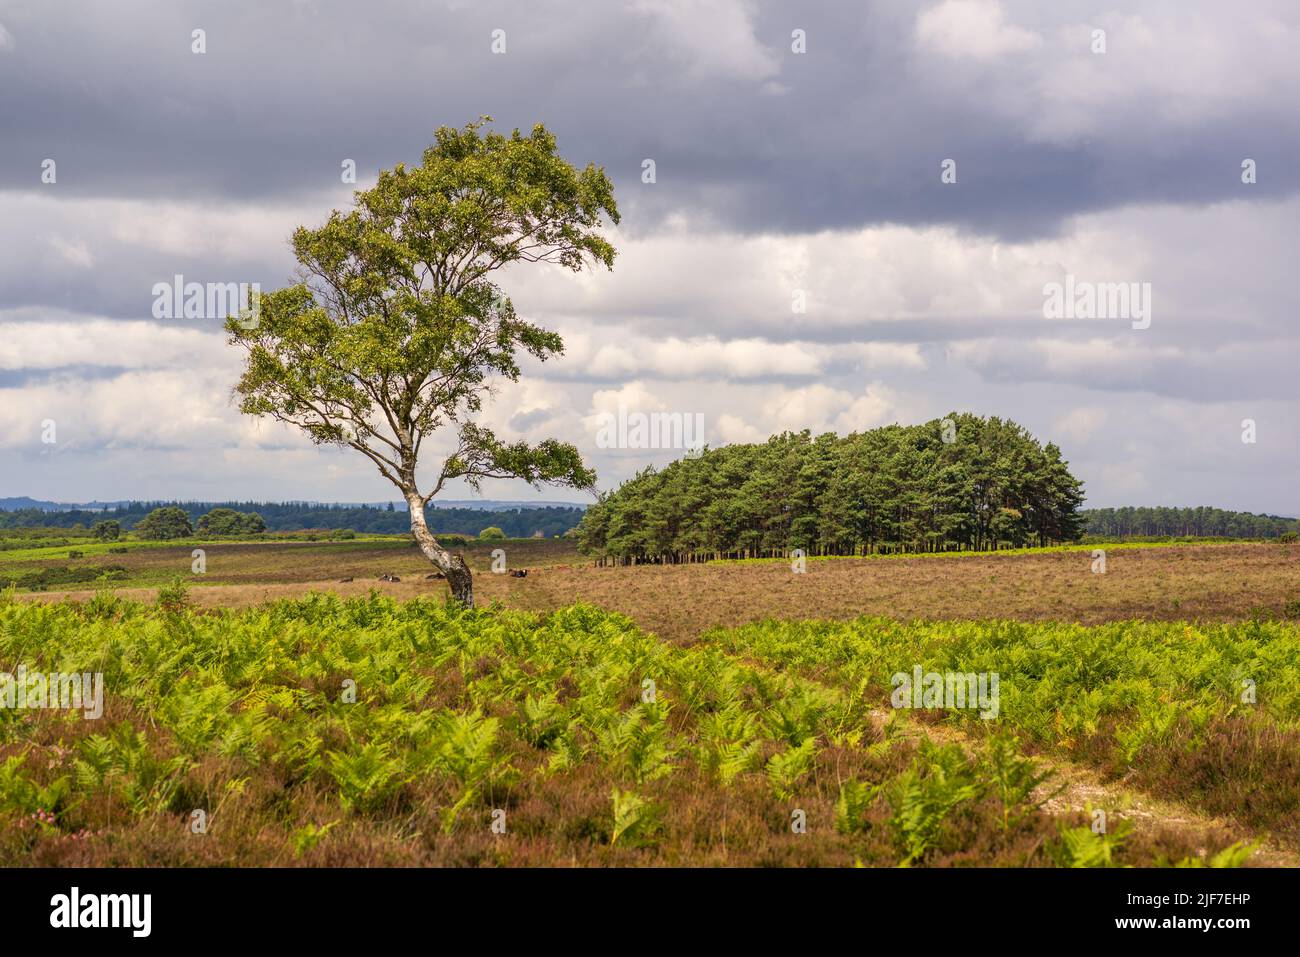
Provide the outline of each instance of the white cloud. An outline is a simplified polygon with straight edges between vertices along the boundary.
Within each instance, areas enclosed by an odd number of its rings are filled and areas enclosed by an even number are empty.
[[[722,444],[735,444],[756,443],[764,441],[768,436],[765,432],[747,422],[739,416],[731,413],[725,413],[716,419],[716,432]]]
[[[229,393],[229,386],[214,369],[178,369],[173,371],[133,370],[107,379],[75,380],[60,378],[16,390],[0,388],[0,446],[43,451],[40,440],[43,421],[54,421],[58,438],[52,450],[137,446],[153,449],[210,449],[232,444],[285,444],[282,438],[257,434],[252,420],[245,421],[230,407],[213,402],[214,394]]]
[[[860,326],[865,320],[1001,315],[1041,316],[1043,282],[1061,276],[1055,262],[1087,259],[1107,268],[1133,268],[1134,246],[1116,249],[1113,236],[1084,233],[1055,241],[1011,244],[945,227],[884,226],[809,234],[749,236],[711,230],[701,224],[681,223],[676,228],[649,236],[612,235],[619,257],[613,276],[602,272],[576,276],[564,270],[511,269],[506,282],[516,306],[522,313],[571,328],[571,317],[591,317],[604,330],[616,319],[642,336],[690,341],[758,339],[808,341]],[[796,292],[803,292],[805,311],[795,312]],[[626,352],[621,336],[609,338]]]
[[[713,336],[652,338],[636,335],[621,335],[613,341],[600,341],[610,337],[588,327],[575,331],[562,330],[566,351],[563,359],[546,365],[535,364],[536,372],[574,378],[610,379],[648,377],[668,379],[725,380],[739,381],[788,377],[814,377],[828,372],[834,364],[851,361],[871,369],[892,368],[921,369],[926,364],[916,343],[855,343],[834,346],[805,342],[776,342],[754,338],[723,340]]]
[[[667,411],[667,405],[641,381],[632,381],[614,389],[602,389],[592,392],[589,415],[585,419],[586,426],[594,432],[598,425],[599,417],[605,414],[617,414],[621,408],[631,412],[640,412]]]
[[[916,34],[919,45],[953,58],[966,58],[983,61],[992,60],[1009,53],[1017,53],[1032,49],[1040,44],[1041,38],[1033,32],[1006,22],[1006,11],[998,0],[945,0],[917,17]]]
[[[1148,489],[1148,484],[1139,461],[1131,459],[1120,463],[1105,465],[1100,468],[1100,477],[1112,494],[1131,496],[1140,493],[1145,493]]]
[[[831,430],[842,434],[873,428],[891,421],[897,410],[897,397],[893,390],[880,383],[870,383],[861,394],[819,383],[795,389],[781,388],[767,396],[753,415],[753,424],[748,423],[737,414],[728,419],[727,429],[732,435],[749,435],[744,441],[754,441],[779,432],[809,429],[816,435]]]
[[[1098,407],[1079,407],[1072,410],[1054,423],[1054,430],[1080,443],[1086,442],[1103,425],[1107,418],[1106,410]]]
[[[57,237],[50,237],[50,244],[60,255],[64,261],[78,268],[89,269],[94,266],[94,258],[87,245],[84,241],[70,242]]]
[[[1064,8],[1052,17],[1038,0],[1019,0],[1005,5],[993,0],[947,0],[917,18],[917,49],[945,58],[942,70],[923,60],[916,78],[921,84],[932,78],[945,97],[954,97],[984,115],[1013,121],[1030,141],[1073,144],[1083,140],[1122,143],[1127,150],[1162,150],[1171,134],[1246,115],[1259,115],[1300,96],[1300,75],[1293,52],[1300,43],[1300,28],[1286,2],[1262,2],[1251,17],[1225,20],[1213,4],[1149,2],[1137,13]],[[997,59],[999,69],[957,73],[961,59],[979,65]],[[1017,18],[1042,22],[1038,32],[1008,24],[1007,6]],[[1105,30],[1106,52],[1093,52],[1093,30]]]
[[[852,399],[850,405],[833,420],[834,430],[840,433],[854,431],[859,432],[885,425],[897,418],[896,395],[892,390],[876,382],[867,389],[865,394]]]
[[[652,31],[665,47],[685,63],[687,75],[694,78],[721,77],[760,81],[769,79],[779,71],[781,61],[755,36],[752,4],[744,0],[634,0],[633,9],[649,18]]]
[[[1058,29],[1050,55],[1046,49],[1038,64],[1036,133],[1047,139],[1059,139],[1101,133],[1123,116],[1125,129],[1129,119],[1158,117],[1161,128],[1182,127],[1259,108],[1263,97],[1293,100],[1300,90],[1293,51],[1300,42],[1300,26],[1262,10],[1257,16],[1239,19],[1229,28],[1205,15],[1176,7],[1131,14],[1112,12],[1099,15],[1093,22]],[[1107,30],[1107,53],[1095,54],[1090,51],[1091,29]]]
[[[238,364],[237,356],[220,335],[185,326],[179,321],[171,327],[143,321],[120,321],[55,314],[40,322],[16,321],[9,317],[32,314],[31,312],[0,312],[0,370],[49,370],[85,365],[114,368],[174,370],[198,367],[206,369],[220,368],[224,372],[233,374]]]
[[[296,226],[325,220],[331,205],[345,205],[347,197],[334,189],[294,205],[253,202],[222,203],[217,212],[211,202],[68,197],[51,188],[38,192],[0,191],[0,214],[7,226],[16,229],[40,226],[56,235],[72,231],[83,237],[78,244],[112,248],[119,253],[152,253],[175,260],[199,257],[214,261],[247,259],[252,251],[277,251],[283,259],[289,238]]]

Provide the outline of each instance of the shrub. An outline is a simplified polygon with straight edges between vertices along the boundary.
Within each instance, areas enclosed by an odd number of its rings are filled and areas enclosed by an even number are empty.
[[[200,518],[195,528],[196,532],[201,535],[226,536],[236,536],[260,534],[266,531],[265,522],[258,513],[244,513],[228,508],[220,507],[212,510]]]
[[[496,526],[490,526],[481,530],[478,536],[479,540],[504,540],[506,537],[502,529]]]
[[[1132,829],[1132,822],[1125,820],[1110,834],[1093,832],[1088,826],[1070,827],[1059,826],[1060,841],[1048,846],[1048,852],[1056,866],[1067,868],[1109,867],[1115,863],[1115,856]]]
[[[174,506],[168,506],[155,509],[137,523],[133,529],[142,538],[149,540],[166,540],[184,538],[192,536],[194,531],[187,513],[181,508]]]
[[[899,866],[908,866],[921,860],[926,853],[938,845],[943,824],[948,816],[959,804],[978,799],[985,789],[985,785],[976,779],[974,768],[957,744],[936,746],[925,740],[920,752],[909,769],[891,782],[884,791],[892,813],[887,821],[894,834],[896,846],[904,855]]]
[[[177,575],[170,583],[159,588],[157,595],[157,603],[159,608],[166,613],[179,613],[185,611],[190,605],[188,586],[184,580]]]
[[[45,588],[86,583],[100,580],[109,581],[117,581],[126,578],[126,569],[118,564],[105,566],[85,566],[78,568],[69,568],[65,566],[48,567],[36,572],[29,572],[15,578],[0,581],[0,587],[11,586],[23,589],[41,590]]]
[[[613,820],[610,835],[610,845],[616,845],[621,842],[635,846],[645,846],[653,843],[662,827],[663,806],[649,802],[635,793],[614,788],[611,795],[612,813]]]
[[[835,827],[838,832],[847,834],[862,831],[867,827],[865,816],[869,806],[878,793],[877,789],[850,778],[842,783],[835,809]]]

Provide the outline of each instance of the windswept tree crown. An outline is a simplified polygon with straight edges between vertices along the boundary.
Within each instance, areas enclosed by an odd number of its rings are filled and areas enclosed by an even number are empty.
[[[619,222],[610,179],[594,164],[580,171],[558,156],[555,137],[540,124],[528,135],[489,132],[486,117],[461,129],[440,128],[418,167],[399,166],[381,173],[374,188],[357,192],[351,212],[334,212],[321,228],[296,230],[292,244],[300,266],[298,283],[261,296],[255,323],[228,320],[230,341],[247,349],[247,366],[236,388],[242,411],[295,425],[319,443],[346,444],[367,455],[385,477],[425,505],[451,479],[462,478],[475,488],[483,477],[514,477],[579,487],[591,486],[595,478],[573,446],[554,441],[505,443],[473,421],[494,378],[519,379],[518,350],[543,360],[563,352],[560,336],[520,318],[491,277],[496,270],[515,262],[552,263],[575,271],[599,263],[611,269],[616,250],[600,233],[602,217]],[[446,428],[453,437],[427,482],[415,476],[426,436]]]

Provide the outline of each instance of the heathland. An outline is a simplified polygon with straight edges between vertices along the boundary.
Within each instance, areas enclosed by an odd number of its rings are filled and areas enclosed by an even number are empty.
[[[467,543],[483,608],[466,612],[445,605],[446,587],[407,540],[366,538],[332,542],[90,544],[0,551],[0,575],[114,563],[122,572],[74,591],[10,591],[0,604],[0,661],[34,670],[102,673],[106,692],[102,719],[52,709],[0,711],[0,807],[5,859],[33,864],[547,864],[924,865],[1293,864],[1300,852],[1300,699],[1295,661],[1300,650],[1300,545],[1271,543],[1088,545],[1002,553],[808,559],[803,573],[781,560],[597,568],[563,539]],[[999,674],[1001,701],[995,721],[970,710],[896,708],[890,676],[918,668],[928,673]],[[193,573],[194,549],[204,549],[205,572]],[[505,572],[492,572],[493,550],[504,552]],[[1105,574],[1096,572],[1095,548],[1106,551]]]

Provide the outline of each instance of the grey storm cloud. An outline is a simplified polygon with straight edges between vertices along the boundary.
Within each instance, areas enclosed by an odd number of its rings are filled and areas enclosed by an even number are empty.
[[[1085,49],[1088,21],[1103,11],[1085,4],[1009,4],[1008,13],[1042,41],[1040,50],[1014,51],[995,69],[927,48],[917,37],[918,4],[638,2],[441,3],[392,0],[274,4],[197,2],[78,4],[52,18],[45,3],[19,0],[0,7],[12,42],[0,55],[0,188],[29,189],[44,158],[57,158],[64,195],[169,198],[283,198],[310,193],[337,181],[340,161],[351,157],[363,173],[418,158],[433,129],[492,113],[503,127],[547,122],[572,160],[606,165],[640,228],[687,207],[729,229],[797,232],[880,223],[947,223],[1012,237],[1051,233],[1064,216],[1136,202],[1209,202],[1231,194],[1242,154],[1275,171],[1297,156],[1300,132],[1287,99],[1296,87],[1261,88],[1251,106],[1188,124],[1169,116],[1180,91],[1134,77],[1134,101],[1113,107],[1101,128],[1056,138],[1030,135],[1036,112],[1054,104],[1047,82],[1061,47]],[[1228,49],[1224,73],[1249,78],[1258,68],[1245,45]],[[1295,190],[1297,178],[1270,172],[1257,186],[1267,196]],[[1114,73],[1124,69],[1126,38],[1121,27],[1110,32]],[[958,189],[938,186],[939,162],[958,159]],[[1214,21],[1238,16],[1220,4],[1181,4]],[[656,189],[638,189],[643,158],[657,161]],[[791,30],[806,31],[807,53],[791,52]],[[190,52],[194,29],[206,31],[207,53]],[[507,53],[489,49],[493,29],[505,30]]]

